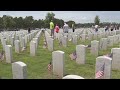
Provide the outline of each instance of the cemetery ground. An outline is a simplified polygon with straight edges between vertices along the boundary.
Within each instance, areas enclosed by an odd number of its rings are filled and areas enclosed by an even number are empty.
[[[20,61],[24,62],[27,66],[27,73],[28,79],[59,79],[59,77],[55,75],[50,74],[47,68],[47,66],[52,59],[52,52],[47,49],[44,49],[43,46],[43,34],[42,34],[39,45],[37,49],[37,53],[36,56],[30,56],[30,46],[29,42],[27,45],[27,49],[24,51],[19,53],[15,53],[14,47],[13,49],[12,47],[13,51],[13,61]],[[81,76],[85,78],[86,79],[94,79],[95,77],[95,70],[96,56],[92,55],[89,48],[87,48],[86,59],[86,64],[80,65],[75,62],[75,60],[71,60],[69,56],[70,54],[76,50],[76,45],[72,44],[74,43],[68,41],[68,45],[67,47],[59,46],[59,44],[58,40],[54,40],[54,51],[59,50],[64,51],[65,53],[65,74],[73,74]],[[5,62],[5,60],[0,62],[0,77],[4,77],[6,79],[12,79],[12,65]],[[111,48],[118,47],[119,47],[119,44],[114,45],[113,47],[108,47],[107,50],[99,51],[99,56],[101,56],[107,54],[111,52]],[[112,79],[116,79],[120,78],[120,71],[118,70],[112,70]],[[87,45],[91,43],[91,41],[87,40],[85,42],[81,42],[81,40],[78,40],[78,44],[77,45],[82,44]],[[0,41],[0,52],[2,49],[2,45]]]

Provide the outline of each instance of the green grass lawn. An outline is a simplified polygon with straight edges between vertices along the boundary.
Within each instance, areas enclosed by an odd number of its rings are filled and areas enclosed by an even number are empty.
[[[48,51],[48,49],[43,49],[43,34],[41,38],[40,37],[40,42],[37,51],[37,55],[35,56],[30,56],[29,42],[27,45],[27,49],[24,51],[18,54],[14,52],[15,51],[13,47],[13,56],[14,61],[21,61],[27,64],[27,69],[28,79],[59,79],[59,77],[55,75],[50,74],[47,69],[48,62],[49,63],[52,59],[52,52]],[[90,49],[87,49],[86,58],[86,64],[82,65],[78,65],[74,60],[70,60],[69,54],[70,54],[76,49],[76,45],[72,44],[72,42],[68,42],[68,46],[66,48],[61,46],[59,46],[58,41],[59,40],[55,40],[54,45],[54,51],[59,50],[64,51],[65,53],[65,73],[68,74],[74,74],[79,75],[87,79],[94,79],[95,75],[95,68],[96,58],[95,56],[90,54]],[[12,73],[11,64],[7,64],[4,59],[4,61],[0,62],[0,77],[5,77],[7,79],[12,79]],[[112,70],[112,79],[116,79],[120,78],[120,71],[116,70]],[[102,55],[106,54],[111,52],[111,48],[113,47],[109,47],[106,51],[99,51],[99,56]],[[79,39],[78,44],[83,44],[85,45],[90,44],[90,41],[82,42]],[[112,46],[114,47],[119,47],[118,43],[117,45]],[[0,41],[0,49],[2,49],[2,46]]]

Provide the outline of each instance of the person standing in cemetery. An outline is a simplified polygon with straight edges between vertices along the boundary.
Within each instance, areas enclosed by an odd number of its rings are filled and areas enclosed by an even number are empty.
[[[73,22],[72,27],[73,33],[75,30],[75,26]]]
[[[108,31],[109,27],[108,29],[108,26],[105,27],[105,32]]]
[[[68,33],[69,26],[67,26],[69,25],[65,23],[63,27],[63,31],[64,33]]]
[[[98,32],[98,25],[95,25],[95,32]]]
[[[58,38],[59,28],[59,27],[56,23],[55,30],[56,34],[56,38]]]
[[[54,24],[52,20],[51,20],[50,24],[51,36],[53,36],[54,39]]]
[[[58,33],[59,33],[59,26],[56,24],[55,28],[55,32]]]
[[[31,28],[28,28],[28,32],[29,34],[31,30],[29,29]]]
[[[111,31],[113,31],[114,30],[114,26],[112,24],[111,26]]]

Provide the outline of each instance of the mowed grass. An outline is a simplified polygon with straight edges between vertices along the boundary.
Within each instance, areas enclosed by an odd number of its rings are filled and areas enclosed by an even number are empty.
[[[47,67],[48,63],[52,60],[52,52],[47,49],[43,49],[43,34],[40,39],[40,42],[37,51],[37,55],[35,56],[30,56],[30,47],[28,42],[27,47],[27,49],[25,51],[21,52],[18,54],[14,52],[14,47],[12,48],[13,50],[13,61],[21,61],[27,64],[27,69],[28,79],[60,79],[59,77],[48,72]],[[95,70],[96,56],[92,55],[89,48],[87,48],[86,55],[86,64],[82,65],[78,65],[75,60],[71,60],[69,56],[74,50],[75,52],[76,47],[73,43],[68,41],[68,45],[67,47],[59,46],[58,40],[54,40],[54,51],[59,50],[64,51],[65,53],[65,74],[74,74],[79,75],[87,79],[94,79],[95,75]],[[4,59],[4,61],[0,62],[0,77],[4,77],[6,79],[12,79],[12,68],[11,64],[7,64]],[[109,48],[105,51],[99,51],[99,56],[104,55],[111,52],[111,48],[115,47],[119,47],[119,44],[118,44],[111,47],[107,47]],[[120,77],[120,71],[116,70],[112,70],[112,79],[119,79]],[[77,45],[82,44],[86,45],[90,44],[91,41],[87,40],[85,42],[81,42],[81,40],[79,40]],[[0,42],[0,49],[2,49],[2,46]]]

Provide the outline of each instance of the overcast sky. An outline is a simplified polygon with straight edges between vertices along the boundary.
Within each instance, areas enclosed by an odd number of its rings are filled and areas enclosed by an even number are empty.
[[[94,17],[97,15],[99,15],[101,22],[115,22],[120,23],[120,11],[0,11],[0,17],[2,17],[4,15],[9,15],[15,17],[21,17],[19,16],[23,17],[28,16],[33,16],[35,20],[36,19],[45,19],[46,14],[47,12],[51,12],[55,13],[55,18],[63,19],[64,21],[73,20],[77,23],[85,23],[94,22]]]

